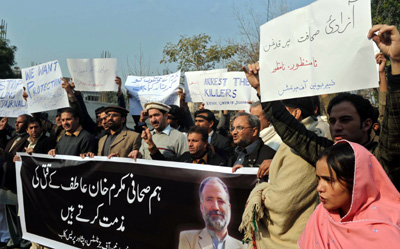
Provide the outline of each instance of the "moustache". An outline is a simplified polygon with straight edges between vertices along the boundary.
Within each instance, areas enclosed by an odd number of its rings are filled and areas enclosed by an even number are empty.
[[[214,215],[219,215],[223,217],[224,218],[225,218],[225,214],[223,212],[216,210],[211,210],[213,211],[209,211],[208,214],[209,216]]]

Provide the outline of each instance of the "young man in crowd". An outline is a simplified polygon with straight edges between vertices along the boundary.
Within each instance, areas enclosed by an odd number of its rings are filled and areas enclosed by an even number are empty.
[[[61,113],[61,120],[65,133],[63,137],[62,136],[56,146],[56,148],[49,151],[48,154],[54,156],[57,154],[66,155],[70,155],[79,156],[83,152],[90,152],[97,153],[97,145],[95,140],[93,136],[88,132],[82,128],[78,114],[74,109],[70,108],[64,108]]]
[[[230,140],[225,137],[221,135],[216,132],[216,119],[214,113],[207,109],[202,109],[195,112],[194,117],[195,115],[195,125],[199,126],[204,127],[208,130],[208,142],[213,146],[216,153],[226,160],[233,156],[233,152],[234,148],[231,145]]]
[[[204,127],[194,126],[189,129],[188,134],[188,143],[189,151],[184,153],[176,159],[176,161],[189,163],[200,164],[206,164],[220,166],[226,166],[228,161],[217,155],[219,154],[214,153],[208,141],[209,136],[208,135],[208,130]],[[165,160],[165,157],[161,153],[157,153],[153,155],[152,154],[152,158],[156,160]]]

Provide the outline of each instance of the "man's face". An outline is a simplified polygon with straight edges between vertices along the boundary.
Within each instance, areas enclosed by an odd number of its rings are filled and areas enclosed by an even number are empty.
[[[250,114],[254,115],[258,117],[260,121],[260,129],[263,130],[265,128],[269,127],[270,123],[265,117],[263,110],[261,105],[257,105],[257,106],[251,108],[250,110]]]
[[[212,128],[212,127],[214,124],[214,122],[213,121],[209,121],[201,117],[197,116],[196,118],[195,116],[195,125],[198,126],[204,127],[207,128],[209,133],[211,132]],[[203,113],[200,115],[206,115],[205,113],[203,114]]]
[[[233,121],[231,129],[231,132],[233,139],[234,144],[242,148],[246,147],[256,140],[257,134],[257,129],[254,127],[250,127],[246,116],[239,116]]]
[[[201,134],[197,133],[192,133],[188,134],[188,141],[189,151],[193,158],[198,158],[202,155],[203,155],[206,150],[207,142],[204,142],[201,138]]]
[[[168,116],[168,123],[170,126],[175,128],[176,126],[176,129],[179,125],[178,122],[178,118],[173,115],[169,113]]]
[[[26,121],[26,117],[24,116],[19,116],[16,120],[15,125],[15,129],[17,133],[23,132],[24,125]]]
[[[230,217],[231,207],[229,200],[228,195],[220,183],[216,181],[211,180],[203,187],[201,206],[200,205],[203,218],[206,224],[207,228],[213,231],[222,231],[227,228],[230,221]]]
[[[347,101],[344,101],[332,107],[331,112],[329,117],[330,131],[333,138],[335,142],[344,139],[361,144],[365,144],[368,140],[368,131],[372,124],[371,119],[368,119],[361,123],[359,114],[358,114],[356,109],[352,103]]]
[[[99,114],[99,118],[102,126],[104,129],[105,130],[107,131],[109,128],[107,121],[107,117],[106,119],[107,114],[104,112],[103,112]]]
[[[61,115],[57,115],[59,116],[56,116],[56,123],[57,127],[61,126],[62,124],[61,119]]]
[[[149,109],[148,112],[150,122],[154,129],[159,132],[163,131],[167,126],[168,124],[168,113],[163,114],[160,110],[156,109]]]
[[[4,129],[8,122],[8,118],[7,117],[3,117],[0,121],[0,130]]]
[[[96,115],[96,122],[98,127],[102,127],[102,122],[100,118],[100,113]]]
[[[120,113],[111,111],[109,111],[106,116],[106,122],[110,130],[111,129],[112,131],[116,131],[120,129],[121,129],[125,121],[125,117],[122,117]]]
[[[37,139],[40,135],[42,131],[39,123],[37,122],[33,122],[35,123],[29,123],[28,126],[27,130],[26,130],[29,135],[31,139]]]
[[[68,132],[72,133],[76,131],[76,130],[79,126],[79,118],[75,118],[71,113],[67,112],[63,112],[61,115],[61,119],[63,127],[66,132]]]

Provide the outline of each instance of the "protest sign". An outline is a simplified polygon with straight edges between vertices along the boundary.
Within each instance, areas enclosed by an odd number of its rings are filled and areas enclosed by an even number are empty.
[[[28,110],[30,113],[34,113],[57,109],[60,108],[69,107],[68,97],[66,91],[62,87],[62,72],[57,60],[26,68],[21,69],[23,83],[29,96],[28,97]]]
[[[205,74],[220,73],[227,72],[227,69],[214,69],[216,70],[202,71],[185,72],[185,91],[186,95],[185,100],[187,102],[192,102],[194,103],[199,102],[203,102],[203,92],[201,87],[200,86],[200,79],[201,75]]]
[[[179,99],[177,95],[177,88],[179,87],[180,79],[180,71],[172,74],[157,76],[128,76],[125,85],[125,87],[128,91],[130,95],[129,104],[130,102],[130,115],[140,115],[140,113],[143,109],[145,103],[152,102],[160,102],[169,105],[179,105]]]
[[[98,58],[96,59],[67,59],[68,68],[71,75],[74,81],[76,90],[85,91],[117,91],[117,86],[115,83],[115,78],[117,75],[117,58]]]
[[[0,81],[0,117],[17,117],[20,115],[29,113],[28,110],[27,103],[22,96],[23,92],[23,88],[22,79],[5,79]]]
[[[199,88],[201,89],[203,101],[205,104],[205,108],[212,110],[248,110],[250,106],[247,101],[258,100],[256,92],[250,85],[244,73],[245,72],[216,72],[214,73],[202,74],[199,78]]]
[[[367,39],[367,34],[371,26],[371,18],[370,1],[344,0],[333,1],[329,0],[319,0],[306,7],[296,10],[272,20],[261,26],[260,55],[260,77],[261,97],[262,101],[268,101],[348,91],[378,87],[378,76],[375,63],[375,56],[373,46],[373,42]]]
[[[224,167],[138,159],[137,163],[127,158],[113,158],[99,157],[82,159],[74,156],[62,156],[36,155],[30,156],[25,153],[19,153],[23,161],[17,163],[17,178],[19,210],[24,238],[34,241],[40,244],[55,248],[142,248],[163,249],[178,248],[180,232],[190,230],[202,230],[205,224],[200,207],[200,183],[208,177],[217,177],[227,186],[230,201],[226,197],[226,209],[219,208],[227,222],[228,234],[236,239],[241,240],[243,236],[237,231],[247,198],[256,181],[256,168],[241,169],[241,173],[231,173],[231,168]]]

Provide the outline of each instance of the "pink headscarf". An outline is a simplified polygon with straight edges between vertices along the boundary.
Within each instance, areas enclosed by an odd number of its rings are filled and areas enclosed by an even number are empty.
[[[329,211],[324,208],[322,203],[319,204],[309,220],[298,242],[299,247],[303,249],[322,248],[328,248],[332,249],[337,248],[379,248],[383,249],[400,248],[400,194],[394,186],[378,161],[369,151],[362,146],[358,144],[342,140],[337,143],[349,143],[353,149],[355,154],[355,172],[351,206],[347,214],[342,219],[337,211],[333,212]]]

